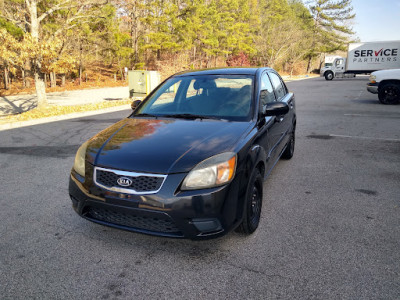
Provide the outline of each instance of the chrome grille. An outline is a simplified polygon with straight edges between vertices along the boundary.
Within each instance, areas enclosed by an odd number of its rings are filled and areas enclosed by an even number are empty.
[[[148,194],[155,193],[159,191],[167,175],[151,174],[139,173],[114,170],[97,167],[96,166],[94,174],[94,179],[96,184],[108,190],[132,194]],[[133,182],[128,186],[120,186],[117,181],[120,177],[128,178]]]

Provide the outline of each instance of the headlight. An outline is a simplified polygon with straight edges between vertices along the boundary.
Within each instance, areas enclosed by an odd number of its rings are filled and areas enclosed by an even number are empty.
[[[376,76],[374,75],[370,75],[369,80],[371,83],[376,83]]]
[[[74,164],[74,168],[76,172],[82,176],[85,176],[85,162],[86,150],[88,145],[88,141],[87,141],[81,145],[76,154]]]
[[[234,176],[236,168],[236,154],[232,152],[228,152],[219,154],[205,160],[200,163],[193,169],[189,173],[184,180],[182,186],[181,190],[190,190],[208,188],[219,186],[227,183],[231,181]]]

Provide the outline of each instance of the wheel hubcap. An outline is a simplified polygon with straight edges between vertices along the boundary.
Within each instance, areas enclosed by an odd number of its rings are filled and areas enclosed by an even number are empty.
[[[295,142],[295,138],[293,133],[292,133],[290,145],[290,151],[292,155],[294,151]]]
[[[398,90],[392,87],[387,87],[384,91],[386,100],[390,101],[390,102],[395,100],[399,98]]]
[[[251,223],[254,225],[256,225],[259,219],[261,208],[261,195],[259,190],[257,186],[255,185],[254,184],[252,192],[251,205]]]

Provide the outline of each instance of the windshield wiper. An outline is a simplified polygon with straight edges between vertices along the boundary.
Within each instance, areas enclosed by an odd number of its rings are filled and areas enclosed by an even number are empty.
[[[174,118],[191,119],[189,120],[201,119],[205,119],[222,120],[226,120],[221,118],[212,116],[199,115],[186,113],[182,113],[180,114],[171,114],[163,115],[163,117]]]
[[[158,115],[155,115],[146,113],[142,113],[138,114],[134,114],[133,116],[136,117],[153,117],[157,118],[161,116]]]

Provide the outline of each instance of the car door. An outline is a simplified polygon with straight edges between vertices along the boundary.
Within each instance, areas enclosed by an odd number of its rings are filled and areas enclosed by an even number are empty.
[[[344,73],[345,65],[345,60],[342,58],[338,59],[336,59],[334,63],[334,67],[333,67],[335,75],[340,75]]]
[[[289,139],[289,133],[291,132],[293,124],[292,124],[294,116],[294,97],[293,93],[289,93],[287,88],[280,76],[272,71],[268,74],[271,80],[273,88],[275,93],[276,101],[284,102],[288,104],[289,108],[289,112],[287,114],[278,116],[276,117],[274,127],[274,134],[276,135],[274,138],[274,144],[271,156],[272,157],[277,159],[282,152]]]
[[[274,145],[277,144],[279,137],[279,130],[276,125],[276,116],[260,116],[258,124],[259,130],[259,134],[257,143],[264,148],[266,155],[266,167],[267,173],[273,166],[275,162],[271,157],[274,149]],[[265,106],[271,103],[276,102],[276,98],[274,90],[271,81],[266,71],[261,75],[259,84],[260,88],[259,97],[259,110],[262,111]]]

